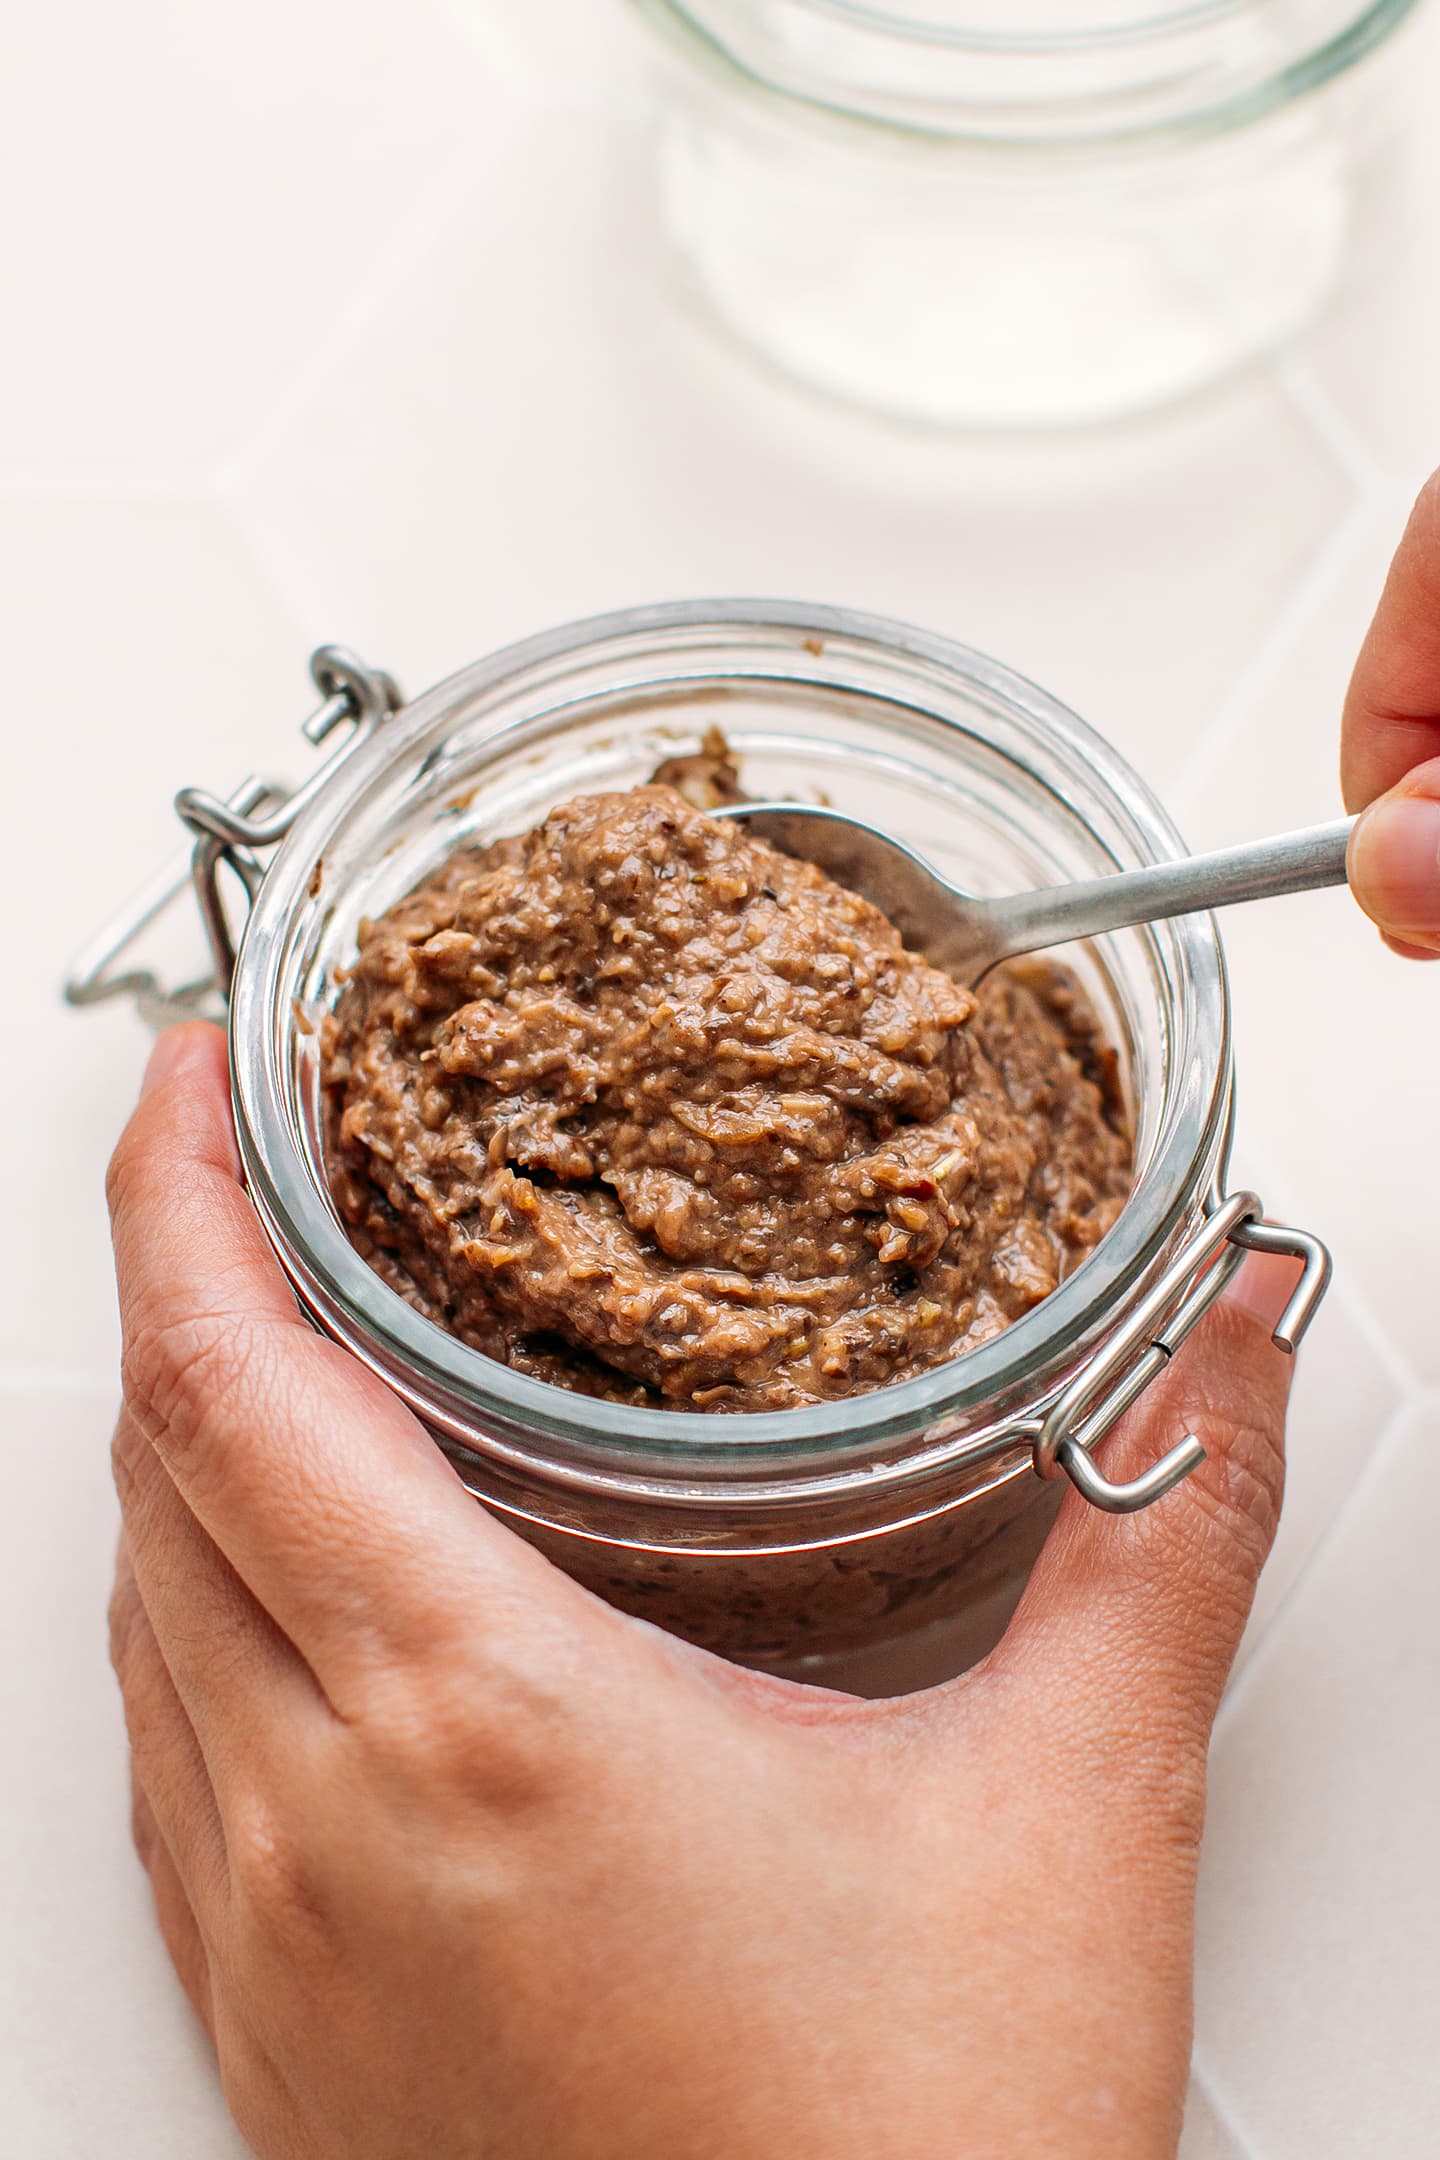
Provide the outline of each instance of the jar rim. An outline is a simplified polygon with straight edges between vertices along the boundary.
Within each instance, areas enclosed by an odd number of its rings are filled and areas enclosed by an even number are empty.
[[[1184,5],[1146,8],[1130,23],[1042,29],[968,27],[923,19],[914,0],[904,10],[879,7],[867,0],[639,0],[631,4],[698,68],[754,96],[814,119],[869,130],[895,143],[991,150],[1058,151],[1152,146],[1227,133],[1262,120],[1349,72],[1394,34],[1418,6],[1418,0],[1343,0],[1327,29],[1281,36],[1274,49],[1229,58],[1217,48],[1220,33],[1264,12],[1264,0],[1186,0]],[[886,83],[876,55],[898,56],[907,50],[924,62],[924,86]],[[1107,56],[1127,63],[1112,80],[1094,76],[1095,64]],[[1027,87],[1017,69],[1046,76]],[[1153,68],[1135,66],[1137,56],[1153,56]]]
[[[1228,990],[1217,928],[1208,914],[1150,927],[1166,960],[1158,977],[1198,1038],[1183,1071],[1166,1073],[1167,1115],[1151,1158],[1115,1226],[1063,1285],[991,1341],[911,1379],[813,1407],[712,1417],[685,1410],[641,1409],[568,1391],[510,1370],[423,1317],[372,1271],[351,1243],[303,1148],[288,1078],[296,1028],[287,969],[295,921],[313,898],[313,869],[379,776],[431,755],[485,699],[562,679],[570,664],[615,656],[626,693],[636,690],[637,654],[652,654],[651,690],[688,679],[667,666],[689,641],[769,637],[820,686],[845,687],[847,654],[914,669],[920,682],[987,699],[1045,744],[1055,743],[1099,788],[1139,861],[1184,852],[1180,835],[1146,784],[1097,732],[1022,676],[962,644],[881,617],[819,605],[740,600],[667,603],[588,618],[506,647],[426,691],[342,765],[288,833],[262,881],[241,945],[230,1009],[231,1066],[237,1128],[252,1198],[304,1302],[425,1414],[458,1440],[478,1417],[488,1438],[530,1464],[584,1486],[596,1473],[703,1499],[715,1480],[770,1480],[778,1494],[797,1471],[810,1491],[816,1471],[846,1461],[873,1462],[886,1445],[1013,1398],[1059,1341],[1086,1344],[1101,1331],[1119,1299],[1147,1279],[1188,1208],[1204,1204],[1228,1136],[1231,1084]],[[927,718],[957,726],[944,711],[926,707]]]

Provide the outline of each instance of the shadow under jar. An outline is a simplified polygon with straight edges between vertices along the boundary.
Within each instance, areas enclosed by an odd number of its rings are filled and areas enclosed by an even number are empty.
[[[758,602],[671,604],[566,627],[477,663],[389,718],[378,694],[347,744],[250,840],[279,840],[267,864],[245,846],[234,852],[251,904],[230,987],[229,1023],[236,1126],[253,1201],[305,1309],[414,1407],[478,1498],[575,1577],[623,1609],[743,1662],[869,1692],[893,1692],[962,1668],[997,1639],[1048,1527],[1064,1477],[1105,1487],[1087,1451],[1180,1341],[1253,1241],[1324,1255],[1304,1234],[1259,1229],[1255,1195],[1224,1197],[1233,1083],[1225,971],[1214,920],[1204,915],[1119,933],[1067,952],[1119,1057],[1136,1143],[1134,1187],[1116,1224],[1068,1281],[994,1340],[918,1377],[823,1406],[720,1416],[628,1406],[560,1389],[491,1361],[420,1315],[374,1274],[350,1243],[329,1191],[323,1150],[319,1031],[365,919],[379,916],[459,847],[528,829],[577,792],[626,789],[720,726],[754,796],[823,800],[864,814],[982,893],[1136,866],[1178,852],[1179,837],[1138,776],[1086,725],[1026,681],[961,645],[846,611]],[[157,1019],[193,1009],[201,984],[157,997],[153,978],[114,965],[157,906],[153,892],[71,978],[72,1001],[135,993]],[[176,800],[197,833],[197,878],[233,811],[189,789]],[[315,672],[333,693],[306,731],[316,741],[350,710],[320,656]],[[246,808],[266,795],[251,781],[229,801]]]
[[[717,320],[786,374],[838,398],[942,426],[1047,426],[1097,421],[1174,401],[1287,338],[1323,304],[1345,254],[1365,171],[1393,119],[1394,70],[1363,66],[1415,8],[1410,0],[967,0],[633,0],[669,47],[658,126],[658,180],[665,228],[688,283]]]

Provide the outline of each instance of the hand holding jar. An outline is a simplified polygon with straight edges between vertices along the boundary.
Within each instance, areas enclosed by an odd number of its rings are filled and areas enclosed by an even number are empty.
[[[126,1399],[114,1450],[125,1521],[112,1631],[134,1754],[136,1832],[174,1963],[216,2046],[230,2106],[260,2155],[641,2159],[1044,2153],[1153,2160],[1174,2151],[1189,2051],[1193,1892],[1209,1730],[1278,1512],[1287,1372],[1268,1335],[1294,1277],[1289,1264],[1253,1256],[1173,1365],[1105,1444],[1107,1466],[1122,1476],[1190,1430],[1209,1458],[1160,1508],[1117,1520],[1069,1494],[1005,1642],[966,1678],[912,1698],[873,1704],[742,1671],[602,1605],[473,1503],[417,1421],[371,1373],[305,1324],[241,1186],[220,1035],[192,1025],[165,1035],[112,1168],[112,1206],[126,1349]]]
[[[1421,492],[1392,565],[1386,587],[1352,679],[1343,720],[1342,775],[1347,807],[1365,811],[1351,844],[1351,881],[1357,896],[1395,950],[1411,958],[1440,958],[1440,473],[1436,473]]]

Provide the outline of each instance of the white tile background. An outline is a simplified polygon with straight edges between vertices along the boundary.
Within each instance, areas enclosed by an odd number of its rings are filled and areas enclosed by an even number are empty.
[[[1440,452],[1440,24],[1421,24],[1410,48],[1420,106],[1345,292],[1295,353],[1160,421],[1056,444],[935,444],[810,408],[710,342],[659,288],[645,191],[643,50],[623,13],[592,0],[253,0],[244,12],[164,0],[51,0],[0,22],[0,578],[7,760],[17,787],[0,874],[26,1061],[0,1060],[7,1151],[0,1362],[7,1505],[0,1517],[3,1719],[11,1751],[0,1795],[0,2146],[18,2155],[213,2160],[239,2149],[152,1930],[127,1839],[118,1715],[104,1661],[102,1616],[112,1519],[105,1455],[116,1346],[99,1180],[144,1051],[139,1026],[118,1012],[67,1017],[54,995],[64,960],[115,896],[171,850],[174,786],[298,766],[308,647],[348,640],[417,688],[504,638],[607,604],[729,589],[852,602],[951,631],[1032,673],[1112,735],[1169,797],[1197,845],[1334,814],[1335,722],[1346,675],[1411,493]],[[1339,1282],[1300,1367],[1286,1517],[1218,1733],[1201,1909],[1197,2065],[1183,2160],[1337,2160],[1440,2149],[1440,1661],[1438,1276],[1440,976],[1388,959],[1340,893],[1231,916],[1246,1182],[1334,1243]]]

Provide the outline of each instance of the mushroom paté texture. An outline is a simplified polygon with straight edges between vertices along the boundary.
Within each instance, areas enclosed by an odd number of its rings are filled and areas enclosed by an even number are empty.
[[[1071,976],[1047,962],[997,970],[974,995],[909,951],[875,907],[663,784],[567,802],[529,834],[458,853],[380,920],[362,925],[356,958],[323,1035],[332,1190],[355,1244],[379,1274],[422,1312],[494,1359],[559,1385],[621,1400],[709,1411],[783,1409],[876,1387],[923,1371],[991,1337],[1046,1296],[1111,1226],[1130,1187],[1131,1151],[1110,1052]]]

